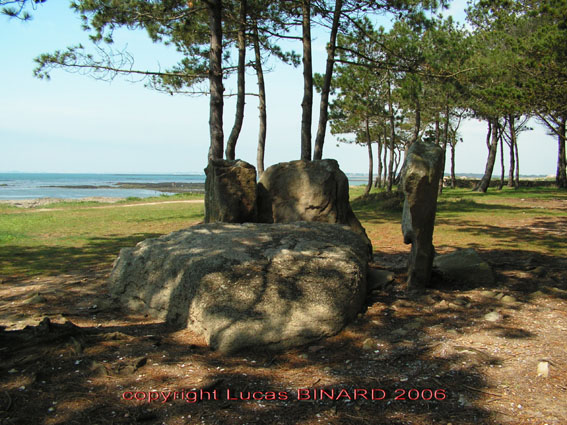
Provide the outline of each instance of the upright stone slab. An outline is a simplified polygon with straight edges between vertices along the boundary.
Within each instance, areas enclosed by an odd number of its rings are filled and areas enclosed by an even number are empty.
[[[371,254],[372,246],[363,227],[352,211],[349,200],[349,189],[348,178],[340,169],[336,160],[326,159],[318,161],[308,161],[300,160],[276,164],[266,169],[258,183],[258,221],[266,223],[287,223],[301,221],[335,223],[349,226],[353,231],[361,236],[366,243]]]
[[[145,240],[133,248],[123,248],[110,276],[110,294],[134,310],[145,313],[181,328],[189,326],[193,330],[203,335],[211,348],[230,354],[244,348],[259,348],[279,349],[305,344],[338,332],[362,310],[367,291],[366,280],[369,257],[365,242],[347,227],[333,224],[300,222],[291,224],[269,224],[253,223],[237,224],[221,223],[201,224],[154,239]]]
[[[438,187],[441,174],[443,150],[435,144],[417,142],[410,147],[405,161],[402,185],[405,196],[402,220],[402,230],[405,244],[412,244],[408,267],[408,290],[422,290],[429,284],[435,251],[432,241],[437,203]]]
[[[256,202],[257,198],[256,170],[252,165],[240,160],[231,161],[219,159],[210,161],[205,171],[206,175],[205,188],[205,223],[218,222],[242,223],[256,221],[257,206]]]

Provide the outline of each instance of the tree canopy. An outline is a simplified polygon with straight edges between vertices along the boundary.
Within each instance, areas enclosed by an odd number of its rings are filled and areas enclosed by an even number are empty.
[[[209,158],[235,159],[237,142],[245,113],[245,96],[252,94],[247,89],[246,69],[256,72],[261,108],[257,167],[262,170],[267,124],[266,97],[262,64],[268,54],[294,65],[303,64],[303,95],[299,157],[306,160],[322,158],[327,121],[331,121],[331,133],[342,134],[343,140],[363,142],[371,151],[371,143],[378,143],[390,157],[388,184],[390,190],[396,177],[393,165],[411,144],[427,140],[453,150],[458,137],[455,123],[467,114],[488,122],[487,144],[488,152],[485,174],[477,189],[487,191],[498,150],[509,146],[511,176],[518,171],[517,134],[528,117],[537,117],[558,139],[557,184],[566,187],[565,160],[566,82],[567,0],[477,0],[470,3],[467,11],[468,29],[441,15],[444,1],[294,0],[266,4],[258,0],[155,0],[76,0],[71,4],[83,21],[84,29],[90,32],[95,50],[78,45],[38,57],[36,76],[45,78],[56,67],[88,73],[99,78],[111,78],[120,74],[146,75],[149,87],[169,93],[205,94],[210,96],[210,141]],[[180,57],[177,64],[165,70],[134,69],[132,57],[126,51],[115,48],[113,35],[117,28],[144,29],[153,42],[174,46]],[[225,91],[225,80],[234,72],[237,76],[237,106],[233,125],[224,150],[223,113],[224,98],[233,93]],[[314,74],[312,56],[312,28],[323,29],[329,35],[324,73]],[[10,14],[24,19],[26,7],[45,1],[2,1],[3,6],[12,6]],[[321,92],[316,140],[312,144],[313,86]],[[376,16],[387,13],[396,18],[388,30],[376,26]],[[278,40],[296,40],[302,55],[283,50]]]

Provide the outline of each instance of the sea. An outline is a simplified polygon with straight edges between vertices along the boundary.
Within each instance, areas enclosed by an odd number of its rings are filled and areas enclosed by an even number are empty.
[[[169,193],[148,189],[128,189],[117,187],[118,183],[190,183],[205,184],[205,174],[194,173],[182,174],[89,174],[55,173],[17,173],[0,173],[0,200],[19,200],[43,198],[78,199],[93,197],[105,197],[120,198],[137,197],[142,198],[161,195]],[[360,185],[366,183],[367,178],[364,174],[346,173],[351,185]]]
[[[138,197],[142,198],[161,195],[165,192],[146,189],[126,189],[116,187],[118,183],[169,183],[173,182],[188,183],[205,183],[205,174],[86,174],[56,173],[0,173],[0,200],[17,200],[43,198],[78,199],[93,197],[110,197],[117,198]]]

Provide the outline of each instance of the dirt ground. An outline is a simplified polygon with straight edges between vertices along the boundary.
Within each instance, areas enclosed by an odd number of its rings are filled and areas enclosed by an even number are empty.
[[[149,318],[133,315],[110,302],[107,295],[108,266],[77,273],[29,279],[5,278],[0,287],[0,425],[9,424],[467,424],[567,424],[567,259],[531,251],[480,248],[476,249],[494,269],[497,283],[490,288],[480,281],[477,286],[462,287],[434,276],[433,287],[423,295],[409,296],[404,289],[407,251],[378,247],[372,267],[395,271],[395,282],[368,295],[367,310],[337,336],[283,353],[243,352],[229,358],[209,350],[200,337],[188,330],[177,331]],[[565,237],[564,222],[560,218],[553,228],[559,241]]]

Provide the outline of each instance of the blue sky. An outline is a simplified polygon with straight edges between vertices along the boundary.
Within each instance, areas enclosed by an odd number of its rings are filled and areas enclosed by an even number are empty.
[[[206,165],[209,138],[208,115],[208,97],[169,96],[146,89],[143,84],[118,77],[110,83],[95,80],[86,76],[54,70],[50,82],[33,78],[34,57],[80,43],[88,45],[87,35],[81,28],[81,22],[64,1],[49,1],[35,11],[33,21],[23,23],[0,15],[0,56],[4,65],[0,68],[0,172],[20,171],[29,172],[164,173],[201,172]],[[302,69],[273,62],[271,72],[266,75],[268,105],[268,132],[266,150],[266,165],[299,158],[302,85]],[[521,174],[554,174],[556,165],[556,141],[539,126],[519,137]],[[135,58],[137,68],[162,68],[177,61],[178,57],[173,50],[152,44],[144,33],[123,30],[116,35],[116,47],[128,46]],[[483,173],[487,151],[484,145],[486,124],[471,119],[460,127],[464,142],[457,147],[457,172]],[[328,133],[323,157],[336,158],[345,172],[367,172],[367,148],[342,144],[338,147],[334,137]],[[249,97],[246,104],[245,121],[237,148],[237,156],[255,165],[257,137],[257,99]],[[322,34],[314,42],[314,72],[324,72],[326,35]],[[229,134],[234,116],[235,100],[230,98],[225,101],[225,138]],[[465,1],[457,0],[451,10],[457,17],[461,16]],[[315,95],[313,137],[316,133],[319,97]],[[256,91],[256,77],[250,74],[247,82],[249,91]],[[226,85],[234,87],[234,81],[229,80]],[[293,49],[302,51],[298,43]]]

